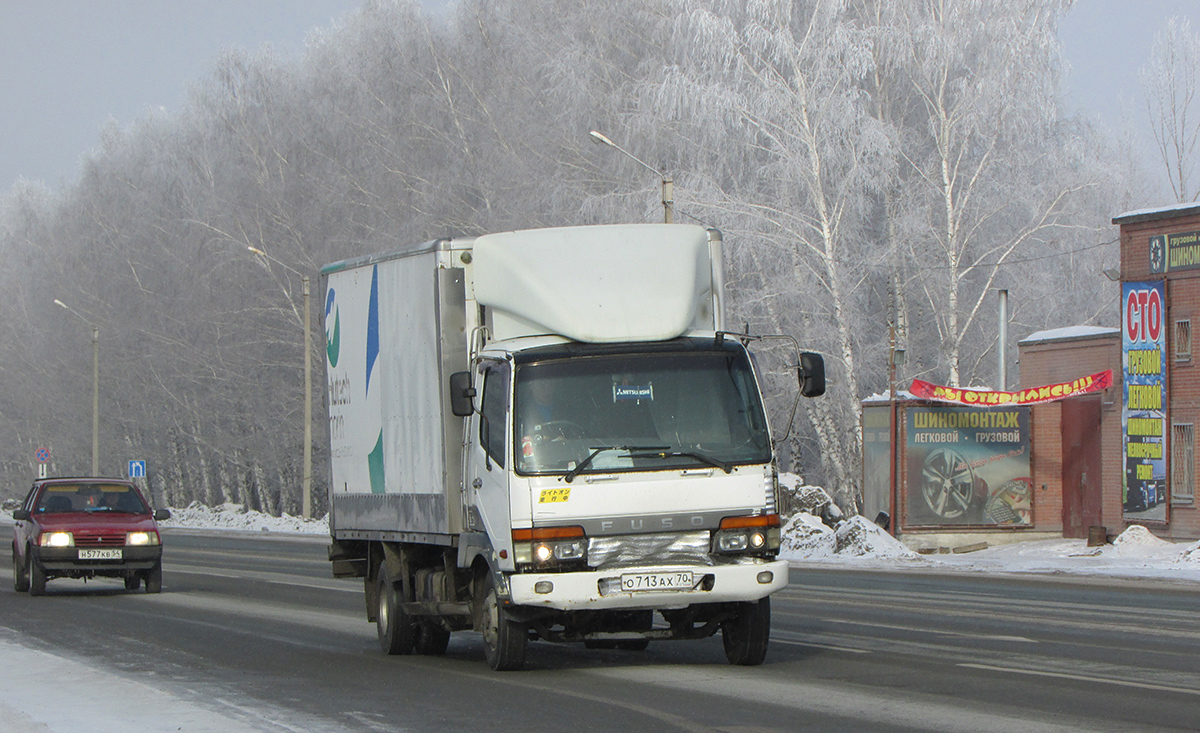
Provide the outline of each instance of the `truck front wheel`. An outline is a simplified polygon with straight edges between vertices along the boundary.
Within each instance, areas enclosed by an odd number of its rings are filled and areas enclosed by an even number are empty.
[[[763,662],[766,655],[770,633],[770,611],[769,598],[764,598],[756,602],[738,604],[738,609],[736,615],[722,623],[722,638],[727,660],[732,664],[744,666],[756,666]]]
[[[478,613],[479,617],[479,624],[483,637],[485,655],[490,668],[495,671],[511,671],[520,669],[523,665],[526,653],[528,638],[528,632],[525,625],[509,619],[500,606],[493,579],[489,575],[484,578]]]
[[[415,638],[415,626],[412,620],[400,606],[402,596],[397,585],[391,577],[385,563],[379,567],[377,590],[378,605],[376,615],[377,634],[380,646],[385,654],[394,655],[412,654]]]

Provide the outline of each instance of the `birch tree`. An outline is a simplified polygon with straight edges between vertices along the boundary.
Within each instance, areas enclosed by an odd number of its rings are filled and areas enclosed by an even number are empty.
[[[1195,176],[1200,140],[1200,33],[1192,33],[1189,19],[1176,17],[1169,20],[1164,28],[1156,34],[1148,63],[1138,72],[1156,147],[1175,200],[1180,203],[1200,201],[1200,177]]]
[[[910,286],[925,305],[910,324],[928,324],[940,357],[937,369],[952,386],[974,375],[962,363],[988,295],[996,286],[1005,264],[1023,252],[1056,248],[1064,231],[1078,225],[1067,218],[1069,200],[1096,182],[1056,175],[1055,146],[1062,138],[1057,129],[1056,70],[1061,65],[1056,37],[1057,20],[1070,4],[1064,0],[955,0],[896,0],[901,10],[894,17],[909,41],[901,47],[904,76],[895,80],[908,85],[914,104],[891,122],[900,132],[900,172],[895,195],[899,202],[900,234],[914,267]]]

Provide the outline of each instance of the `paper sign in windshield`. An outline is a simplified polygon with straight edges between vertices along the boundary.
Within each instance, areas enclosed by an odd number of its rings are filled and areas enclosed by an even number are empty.
[[[640,386],[620,385],[613,385],[613,398],[614,402],[625,400],[633,400],[637,401],[646,400],[653,400],[653,385]]]

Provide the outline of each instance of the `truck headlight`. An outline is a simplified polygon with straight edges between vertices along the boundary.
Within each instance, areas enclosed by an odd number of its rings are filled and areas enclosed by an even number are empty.
[[[41,547],[69,547],[74,545],[72,532],[57,531],[41,534],[39,541]]]
[[[514,560],[518,563],[548,564],[558,562],[580,561],[586,559],[587,541],[582,527],[575,526],[523,529],[514,529],[512,533],[513,538]]]
[[[547,562],[553,559],[561,561],[583,559],[586,554],[586,546],[583,540],[571,540],[536,544],[533,551],[534,559],[539,562]]]
[[[757,552],[767,550],[778,550],[781,538],[780,519],[776,513],[750,516],[728,517],[722,519],[720,527],[714,536],[713,551],[721,553]]]

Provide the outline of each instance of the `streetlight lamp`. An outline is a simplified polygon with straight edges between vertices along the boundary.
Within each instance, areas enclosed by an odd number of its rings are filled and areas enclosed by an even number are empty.
[[[92,453],[91,476],[99,477],[98,464],[99,451],[98,430],[99,403],[98,398],[98,327],[59,299],[55,299],[54,303],[67,310],[88,324],[92,329],[93,355],[93,390]]]
[[[285,263],[252,246],[247,246],[248,250],[261,257],[265,268],[270,269],[266,261],[270,260],[301,277],[304,314],[304,408],[302,490],[302,517],[311,518],[312,514],[312,383],[311,350],[310,281],[309,276],[299,272]]]
[[[662,202],[664,209],[664,223],[673,223],[673,179],[657,169],[651,166],[617,144],[600,132],[593,130],[588,133],[594,142],[612,147],[650,171],[654,173],[660,178],[662,186]]]

